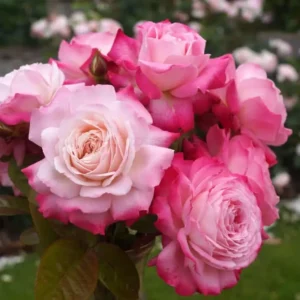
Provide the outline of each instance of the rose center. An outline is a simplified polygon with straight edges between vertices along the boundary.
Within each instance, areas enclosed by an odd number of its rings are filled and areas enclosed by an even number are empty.
[[[84,158],[87,155],[97,152],[102,146],[103,142],[98,132],[89,132],[82,134],[79,140],[77,145],[78,157],[80,159]]]

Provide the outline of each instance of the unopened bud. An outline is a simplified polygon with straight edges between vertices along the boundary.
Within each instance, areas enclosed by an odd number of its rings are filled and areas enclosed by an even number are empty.
[[[101,81],[105,80],[106,75],[107,71],[107,64],[106,59],[102,56],[100,52],[97,52],[97,53],[94,57],[90,65],[90,71],[93,77],[94,76],[97,80],[97,81]]]

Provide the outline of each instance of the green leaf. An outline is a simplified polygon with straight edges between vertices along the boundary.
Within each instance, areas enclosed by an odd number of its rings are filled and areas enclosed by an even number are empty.
[[[89,232],[74,226],[70,224],[66,225],[60,222],[56,221],[51,221],[51,225],[53,229],[60,238],[77,240],[83,242],[86,246],[91,247],[95,246],[101,237],[100,235],[93,235],[93,234]]]
[[[34,225],[39,237],[40,242],[38,252],[41,253],[47,248],[55,241],[59,238],[55,232],[54,232],[50,223],[47,219],[44,218],[38,210],[38,208],[35,204],[29,203],[30,212],[31,214]]]
[[[39,244],[39,237],[35,229],[34,228],[30,228],[26,230],[20,235],[20,240],[24,245],[33,246]]]
[[[131,226],[131,229],[135,230],[141,233],[146,233],[153,234],[158,232],[154,224],[156,222],[157,218],[157,216],[152,214],[150,214],[140,218],[140,219]]]
[[[99,262],[99,279],[107,289],[111,291],[115,296],[121,299],[136,300],[138,299],[138,294],[140,286],[139,277],[138,273],[134,264],[125,252],[115,245],[106,243],[102,243],[97,245],[96,251],[98,256]]]
[[[27,199],[22,197],[17,197],[9,195],[0,195],[0,216],[8,216],[22,214],[29,214],[29,210],[28,203]]]
[[[64,299],[69,300],[88,300],[92,296],[97,284],[98,276],[98,261],[95,252],[91,249],[87,249],[81,246],[81,244],[75,241],[61,239],[52,244],[45,253],[42,258],[37,272],[37,276],[35,288],[35,300],[60,300]]]
[[[20,168],[17,164],[15,159],[13,157],[9,162],[8,173],[10,178],[14,184],[22,193],[24,195],[28,197],[29,195],[30,187],[28,183],[28,181],[26,177],[22,172]]]

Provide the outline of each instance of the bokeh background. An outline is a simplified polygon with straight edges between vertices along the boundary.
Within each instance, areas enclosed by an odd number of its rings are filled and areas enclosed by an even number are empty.
[[[56,57],[59,45],[62,40],[70,40],[73,36],[89,32],[104,31],[116,32],[121,27],[128,35],[134,35],[136,24],[144,20],[160,21],[165,19],[186,23],[200,33],[207,41],[207,53],[214,57],[227,53],[233,53],[237,65],[246,62],[253,62],[263,67],[281,90],[288,113],[287,126],[293,129],[293,134],[286,145],[278,149],[274,149],[278,157],[278,165],[271,170],[274,185],[281,198],[280,204],[281,218],[273,227],[267,229],[271,237],[264,247],[257,261],[248,269],[243,272],[239,285],[221,295],[216,299],[300,300],[300,200],[300,0],[294,0],[72,0],[0,0],[0,77],[21,65],[37,62],[47,62],[50,57]],[[27,217],[0,217],[0,300],[32,300],[35,273],[38,262],[38,257],[30,253],[30,249],[24,249],[18,240],[19,233],[31,225]],[[146,289],[149,300],[164,299],[184,299],[178,296],[157,277],[154,269],[148,269],[146,273]],[[203,299],[200,295],[191,299]]]

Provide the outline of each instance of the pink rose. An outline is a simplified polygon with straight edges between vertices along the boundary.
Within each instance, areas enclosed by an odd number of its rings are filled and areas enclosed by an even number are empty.
[[[24,66],[0,78],[0,120],[6,124],[13,125],[23,122],[29,122],[30,120],[31,112],[36,108],[49,104],[57,91],[63,84],[64,80],[64,75],[58,68],[56,64],[33,64]]]
[[[152,121],[151,117],[145,108],[126,90],[116,96],[113,86],[97,85],[98,86],[83,87],[75,91],[61,89],[51,104],[34,112],[31,122],[29,139],[41,147],[45,155],[45,159],[23,170],[29,179],[29,184],[40,194],[37,198],[41,212],[45,218],[55,218],[63,222],[70,222],[95,234],[104,234],[106,226],[116,221],[133,219],[138,218],[140,213],[147,212],[152,201],[155,186],[159,184],[166,168],[170,166],[173,156],[173,150],[167,148],[178,136],[161,130],[151,125]]]
[[[156,88],[163,92],[173,90],[196,79],[202,69],[206,66],[209,56],[204,54],[206,41],[192,29],[185,25],[177,23],[165,22],[156,23],[150,22],[145,22],[139,26],[138,38],[141,43],[138,60],[138,64],[142,72],[138,76],[137,81],[140,88],[146,95],[148,92],[148,88],[139,81],[143,81],[138,77],[147,77]]]
[[[212,158],[203,157],[194,161],[184,161],[179,154],[176,154],[172,167],[168,169],[161,183],[156,190],[152,208],[152,212],[159,216],[155,226],[162,232],[163,251],[150,264],[156,265],[159,276],[168,284],[174,287],[177,293],[184,296],[189,296],[196,292],[216,295],[226,288],[232,287],[238,282],[241,269],[245,268],[255,260],[262,243],[262,228],[261,214],[256,202],[256,197],[243,176],[230,173],[223,164]]]
[[[199,90],[204,93],[210,85],[214,85],[223,77],[228,64],[228,58],[223,57],[209,60],[209,55],[204,54],[205,40],[194,31],[186,25],[166,21],[158,23],[143,22],[137,28],[137,39],[132,39],[126,36],[123,32],[119,31],[111,50],[108,55],[119,68],[108,70],[108,77],[115,86],[120,87],[130,84],[139,87],[143,94],[149,99],[148,108],[153,118],[155,125],[163,129],[175,132],[191,130],[194,125],[193,102]]]
[[[269,172],[269,165],[266,160],[266,155],[264,150],[256,144],[252,139],[247,136],[241,135],[237,135],[231,138],[226,132],[215,125],[208,131],[206,139],[207,144],[196,139],[195,138],[193,149],[189,143],[190,142],[186,142],[187,157],[195,159],[204,155],[207,156],[215,156],[222,162],[223,162],[232,173],[244,176],[247,178],[250,189],[254,192],[257,198],[257,203],[261,210],[263,224],[266,226],[273,224],[278,218],[278,210],[275,206],[279,203],[279,198],[276,194]]]
[[[95,72],[97,73],[98,66],[92,67],[96,60],[101,55],[101,60],[100,65],[105,64],[104,60],[107,54],[110,50],[115,38],[114,34],[108,33],[89,33],[87,34],[82,34],[72,39],[70,43],[63,41],[60,46],[58,55],[59,61],[55,61],[59,67],[64,73],[66,78],[65,83],[68,84],[79,83],[83,82],[89,85],[95,84],[97,80],[96,75],[103,75],[106,71],[106,66],[101,67],[100,74],[92,74]]]
[[[284,127],[284,125],[287,115],[282,96],[273,81],[269,80],[265,71],[257,65],[251,64],[243,64],[236,71],[235,79],[228,84],[224,89],[213,91],[212,94],[220,99],[220,102],[214,106],[214,111],[224,126],[233,128],[234,130],[238,130],[265,144],[275,146],[279,146],[285,143],[292,131]],[[226,115],[232,117],[230,122],[227,117],[225,123],[224,119]]]

